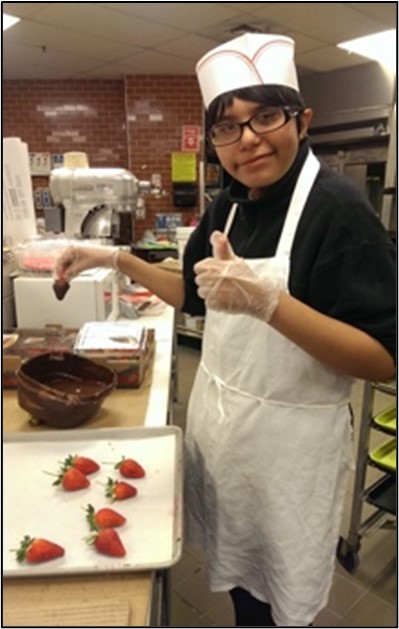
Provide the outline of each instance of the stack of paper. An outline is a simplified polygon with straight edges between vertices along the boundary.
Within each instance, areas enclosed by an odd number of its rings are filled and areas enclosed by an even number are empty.
[[[4,138],[3,143],[3,244],[10,247],[37,236],[37,230],[33,199],[32,184],[29,160],[28,146],[18,138]]]
[[[88,356],[105,353],[107,356],[140,355],[145,346],[146,334],[146,330],[144,326],[134,321],[117,321],[113,322],[88,322],[81,328],[75,343],[75,351],[79,353],[83,353]]]

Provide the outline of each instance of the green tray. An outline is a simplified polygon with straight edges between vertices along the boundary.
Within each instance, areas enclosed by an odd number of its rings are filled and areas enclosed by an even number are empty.
[[[375,416],[373,420],[375,424],[385,431],[396,435],[396,404],[383,412]]]
[[[381,446],[369,454],[370,459],[379,467],[385,470],[392,472],[396,472],[396,438],[394,438],[385,443]]]

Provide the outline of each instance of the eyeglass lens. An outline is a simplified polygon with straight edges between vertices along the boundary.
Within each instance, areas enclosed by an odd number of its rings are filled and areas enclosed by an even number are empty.
[[[222,122],[213,126],[210,131],[210,140],[214,146],[221,146],[236,142],[241,138],[244,129],[247,125],[255,134],[264,134],[278,129],[285,125],[291,117],[295,115],[299,112],[276,107],[267,109],[257,113],[248,120],[242,123],[228,122]]]

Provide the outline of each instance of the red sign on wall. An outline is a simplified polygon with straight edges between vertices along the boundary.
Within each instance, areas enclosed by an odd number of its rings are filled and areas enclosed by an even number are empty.
[[[184,151],[199,152],[200,148],[200,126],[192,125],[182,126],[182,139],[181,150]]]

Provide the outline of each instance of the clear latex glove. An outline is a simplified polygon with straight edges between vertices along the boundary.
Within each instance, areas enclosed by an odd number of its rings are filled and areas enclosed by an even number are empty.
[[[235,255],[225,235],[220,232],[213,232],[210,241],[213,247],[213,257],[204,259],[194,266],[198,288],[198,295],[204,299],[207,307],[219,311],[224,311],[228,313],[235,313],[248,314],[268,322],[277,306],[282,288],[282,282],[280,276],[276,273],[261,277],[256,274],[243,259]]]
[[[56,279],[68,282],[82,272],[89,269],[98,267],[118,269],[117,262],[117,258],[119,251],[117,248],[108,246],[99,247],[89,246],[84,247],[76,246],[70,246],[59,257],[56,262],[54,273]]]

